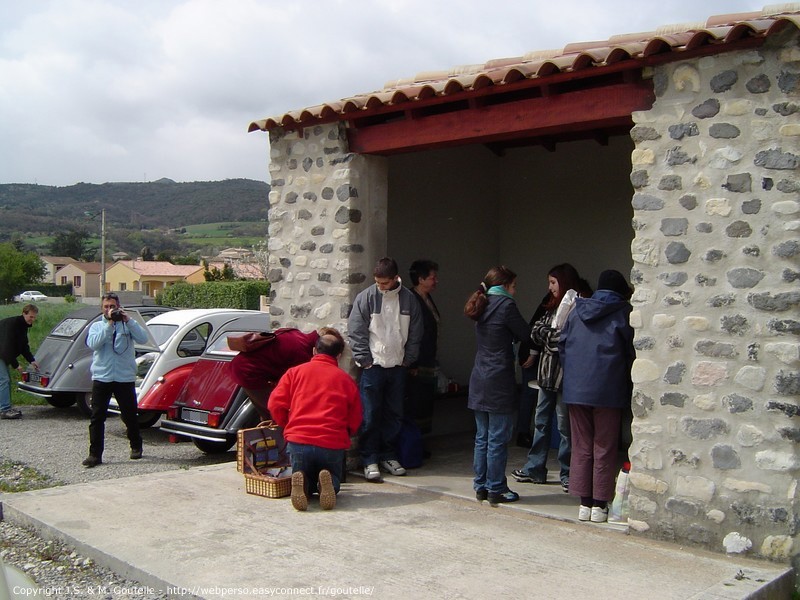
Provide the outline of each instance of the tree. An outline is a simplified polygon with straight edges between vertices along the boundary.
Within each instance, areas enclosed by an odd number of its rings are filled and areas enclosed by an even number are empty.
[[[146,247],[143,247],[140,254],[143,261],[153,261],[154,259],[154,255],[152,251],[149,246],[144,246]]]
[[[156,261],[165,262],[173,262],[173,258],[170,254],[170,253],[165,251],[161,251],[156,255],[155,259]]]
[[[89,237],[86,231],[80,230],[70,230],[57,233],[50,246],[51,254],[55,256],[67,256],[79,260],[90,252],[88,248],[88,241]]]
[[[10,243],[2,243],[0,247],[0,263],[3,267],[0,271],[0,300],[7,303],[13,295],[29,284],[41,281],[46,273],[45,264],[34,252],[20,252]]]
[[[209,269],[208,264],[205,260],[204,263],[204,279],[207,281],[233,281],[236,279],[234,271],[231,265],[226,262],[224,266],[222,270],[221,270],[215,266]]]

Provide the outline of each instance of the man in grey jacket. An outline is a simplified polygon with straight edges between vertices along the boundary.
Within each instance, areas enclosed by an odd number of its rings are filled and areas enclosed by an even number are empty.
[[[405,475],[405,469],[397,460],[396,447],[402,421],[407,367],[417,361],[423,330],[423,323],[418,302],[411,291],[403,287],[399,277],[397,264],[392,258],[384,257],[378,261],[373,273],[375,284],[357,294],[348,322],[349,341],[356,365],[361,369],[359,386],[363,410],[363,421],[359,435],[359,449],[366,479],[370,481],[381,481],[381,470],[394,475]]]

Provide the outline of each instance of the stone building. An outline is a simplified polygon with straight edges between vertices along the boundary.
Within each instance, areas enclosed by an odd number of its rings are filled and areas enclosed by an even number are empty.
[[[592,285],[604,268],[631,273],[637,354],[634,370],[630,533],[798,564],[799,374],[800,170],[800,5],[781,5],[780,10],[712,17],[704,23],[675,26],[506,59],[390,82],[382,90],[254,122],[249,129],[269,131],[271,180],[269,240],[274,325],[308,327],[330,324],[344,329],[354,296],[370,283],[374,260],[389,253],[405,268],[414,258],[432,258],[441,264],[437,303],[443,315],[440,360],[444,371],[456,381],[467,382],[474,349],[472,326],[462,315],[463,303],[491,265],[506,264],[519,273],[517,300],[529,316],[545,291],[545,275],[552,264],[570,261]]]

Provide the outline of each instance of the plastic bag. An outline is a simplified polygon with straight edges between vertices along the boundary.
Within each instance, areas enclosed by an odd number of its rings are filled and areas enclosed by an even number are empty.
[[[565,294],[561,302],[558,307],[551,323],[552,327],[559,330],[562,328],[566,320],[574,305],[577,294],[576,290],[570,289]]]
[[[629,498],[629,478],[630,462],[625,462],[622,467],[617,478],[615,492],[615,496],[611,504],[608,517],[609,522],[619,522],[626,523],[628,519],[629,513],[628,496]]]

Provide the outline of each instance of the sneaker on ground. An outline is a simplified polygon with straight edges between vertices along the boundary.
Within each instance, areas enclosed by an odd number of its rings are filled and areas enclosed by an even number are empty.
[[[378,464],[372,463],[364,467],[364,474],[365,478],[369,481],[381,481],[381,476]]]
[[[298,511],[306,511],[308,506],[308,499],[306,495],[304,473],[301,471],[297,471],[292,474],[291,481],[291,502],[293,507]]]
[[[4,411],[0,412],[0,419],[19,419],[22,415],[21,411],[11,408]]]
[[[592,508],[588,506],[580,505],[578,513],[578,521],[589,521],[591,518]]]
[[[567,480],[561,482],[562,491],[565,493],[569,493],[569,481]]]
[[[546,483],[546,479],[542,478],[538,478],[531,476],[526,473],[521,469],[515,469],[511,474],[514,479],[518,482],[523,483],[529,483],[542,484]]]
[[[380,462],[381,469],[388,473],[392,475],[398,476],[402,476],[406,474],[406,469],[396,460],[388,460]]]
[[[143,455],[143,451],[140,449],[136,450],[132,449],[130,453],[130,459],[135,460],[141,459]]]
[[[488,499],[488,491],[484,488],[475,491],[477,501],[480,502],[484,501]]]
[[[500,503],[509,503],[518,501],[520,497],[517,493],[510,490],[505,491],[507,492],[499,493],[488,493],[488,501],[491,506],[495,506]]]
[[[596,523],[600,523],[607,522],[608,518],[608,514],[609,510],[608,507],[603,508],[595,506],[591,510],[591,522]]]
[[[319,475],[318,486],[320,507],[324,510],[330,510],[334,508],[336,504],[336,494],[332,480],[332,474],[327,470],[325,469],[320,471]]]
[[[92,468],[98,465],[102,464],[102,460],[99,458],[90,455],[82,461],[82,465],[88,468]]]

